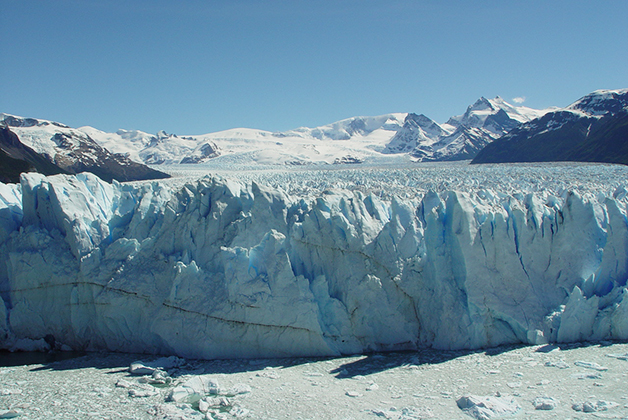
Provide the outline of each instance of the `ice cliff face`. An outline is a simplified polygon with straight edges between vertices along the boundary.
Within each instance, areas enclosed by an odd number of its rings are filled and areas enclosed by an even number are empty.
[[[379,350],[411,349],[423,346],[442,348],[475,348],[506,343],[616,339],[628,339],[628,247],[627,192],[619,187],[614,194],[509,194],[481,188],[464,192],[450,190],[386,199],[352,189],[329,191],[310,197],[298,197],[257,183],[207,177],[176,189],[164,183],[107,184],[91,174],[44,176],[27,173],[19,186],[0,185],[0,347],[11,347],[27,339],[37,340],[49,336],[73,348],[162,353],[201,358],[269,356],[334,355]]]

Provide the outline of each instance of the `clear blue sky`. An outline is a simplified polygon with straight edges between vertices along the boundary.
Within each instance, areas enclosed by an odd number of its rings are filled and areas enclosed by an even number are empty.
[[[0,0],[0,81],[0,112],[54,120],[73,126],[90,125],[109,132],[121,128],[155,132],[161,129],[178,134],[200,134],[229,128],[246,127],[278,131],[304,126],[317,126],[353,116],[403,112],[423,113],[441,123],[462,112],[479,97],[501,96],[512,103],[514,97],[525,97],[527,107],[565,106],[593,90],[604,88],[628,88],[628,1],[532,0],[521,1],[349,0]]]

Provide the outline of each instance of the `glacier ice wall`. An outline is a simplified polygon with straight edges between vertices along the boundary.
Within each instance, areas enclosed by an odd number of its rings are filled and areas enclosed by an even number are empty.
[[[11,348],[24,339],[38,340],[47,336],[74,349],[159,353],[201,358],[324,355],[430,347],[446,349],[477,348],[508,343],[535,343],[628,338],[628,228],[626,191],[620,188],[612,194],[581,194],[572,190],[559,195],[534,193],[506,194],[490,189],[430,191],[415,196],[386,198],[347,189],[322,192],[312,197],[297,196],[257,183],[210,176],[175,188],[166,183],[108,184],[90,174],[48,176],[25,174],[20,186],[0,185],[0,347]]]

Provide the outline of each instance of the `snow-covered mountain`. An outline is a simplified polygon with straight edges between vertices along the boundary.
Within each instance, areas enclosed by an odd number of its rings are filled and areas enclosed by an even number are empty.
[[[236,129],[196,136],[181,136],[160,134],[153,136],[140,132],[119,131],[115,135],[99,132],[88,127],[81,128],[106,147],[128,153],[146,163],[202,163],[220,155],[223,160],[238,162],[303,165],[313,163],[354,163],[382,158],[382,156],[408,155],[417,161],[459,160],[472,158],[485,145],[522,123],[542,115],[547,111],[513,106],[498,97],[494,99],[482,98],[468,108],[464,114],[452,117],[446,124],[439,124],[422,114],[405,113],[389,114],[372,117],[354,117],[323,126],[312,128],[303,127],[285,132],[272,132],[249,129]]]
[[[566,108],[567,110],[583,112],[586,116],[592,116],[601,117],[610,114],[615,114],[627,108],[628,106],[628,89],[621,89],[617,90],[597,90],[581,98]]]
[[[346,163],[360,162],[369,158],[377,157],[390,139],[402,126],[406,114],[389,114],[375,117],[354,117],[331,124],[314,128],[303,127],[284,132],[273,132],[244,128],[233,129],[201,135],[179,136],[161,131],[156,136],[139,131],[120,130],[115,133],[106,133],[90,127],[78,128],[108,149],[127,154],[130,158],[149,164],[170,164],[203,163],[218,157],[222,160],[240,163],[286,164],[290,165]]]
[[[628,167],[593,165],[550,167],[495,167],[446,164],[401,169],[361,167],[340,171],[327,170],[255,171],[257,182],[231,178],[207,177],[182,184],[176,179],[146,183],[106,183],[91,174],[50,176],[24,174],[20,185],[0,185],[0,348],[20,348],[50,341],[76,349],[172,354],[193,358],[216,358],[333,355],[430,347],[445,349],[478,348],[510,343],[571,342],[589,340],[628,339],[628,194],[625,183]]]
[[[166,178],[170,176],[130,159],[125,155],[117,153],[112,153],[92,139],[87,133],[78,129],[74,129],[60,123],[32,118],[24,118],[6,114],[0,114],[0,125],[7,127],[18,136],[19,142],[25,145],[67,173],[91,172],[108,181],[116,180],[123,181]]]
[[[522,123],[529,121],[543,115],[547,110],[536,110],[525,107],[516,107],[509,104],[499,97],[488,99],[482,97],[472,105],[468,107],[464,114],[450,118],[445,124],[439,125],[423,115],[419,116],[412,114],[406,118],[403,129],[392,138],[385,151],[387,153],[407,152],[418,161],[446,161],[470,159],[489,143],[505,134]]]
[[[406,116],[403,126],[390,140],[383,152],[391,154],[400,153],[413,153],[415,149],[421,145],[431,144],[438,139],[451,133],[450,127],[444,128],[434,121],[422,114],[420,115],[411,113]]]
[[[47,159],[19,141],[18,136],[8,128],[0,125],[0,182],[20,183],[20,174],[24,172],[38,172],[46,175],[65,174],[68,172],[53,164]]]
[[[285,132],[273,133],[274,137],[299,137],[308,139],[329,140],[350,140],[359,137],[368,137],[376,133],[383,131],[390,133],[398,131],[401,127],[402,121],[407,114],[387,114],[374,117],[354,117],[343,120],[327,125],[314,128],[303,127],[293,130]]]
[[[628,89],[621,90],[598,90],[587,95],[565,108],[552,110],[540,118],[528,122],[517,127],[488,146],[478,154],[473,163],[527,162],[560,161],[583,161],[621,163],[628,164]]]
[[[283,132],[273,132],[244,128],[233,129],[201,135],[180,136],[162,131],[154,135],[135,130],[120,130],[111,134],[88,126],[72,129],[59,123],[45,122],[48,128],[63,132],[75,138],[87,138],[95,140],[99,145],[129,159],[151,165],[168,164],[195,164],[213,161],[229,164],[272,164],[287,165],[354,163],[367,161],[388,160],[395,157],[410,158],[416,161],[457,160],[472,158],[482,147],[521,123],[541,115],[545,112],[523,107],[514,107],[498,97],[494,99],[482,98],[468,108],[464,114],[452,117],[445,124],[439,124],[422,114],[396,113],[370,117],[353,117],[330,124],[313,128],[303,127]],[[50,130],[42,130],[38,120],[9,116],[9,120],[26,143],[37,150],[50,150],[53,146],[50,142]]]

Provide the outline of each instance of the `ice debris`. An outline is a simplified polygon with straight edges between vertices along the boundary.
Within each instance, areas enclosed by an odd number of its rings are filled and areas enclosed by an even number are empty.
[[[222,390],[220,386],[214,379],[207,375],[198,375],[200,376],[195,376],[172,389],[167,397],[167,401],[178,403],[190,403],[195,402],[206,396],[216,396],[222,393]]]
[[[389,409],[376,409],[370,410],[370,413],[375,415],[375,416],[389,420],[416,420],[429,419],[435,417],[431,409],[427,407],[420,407],[408,406],[410,407],[405,407],[400,410],[393,407]]]
[[[591,401],[579,402],[572,405],[572,409],[576,411],[588,413],[601,411],[605,411],[619,406],[619,404],[609,401],[600,400],[596,401]]]
[[[152,375],[156,371],[161,370],[165,370],[173,368],[182,366],[186,363],[184,359],[174,356],[170,356],[157,359],[149,363],[138,361],[131,363],[128,370],[133,375]]]
[[[607,354],[608,358],[609,357],[615,358],[620,360],[624,360],[628,361],[628,353],[623,353],[625,354]]]
[[[362,397],[364,395],[356,391],[351,390],[347,390],[344,395],[354,398]]]
[[[280,375],[278,374],[274,368],[268,367],[262,371],[257,373],[256,376],[258,377],[262,377],[272,379],[279,379]]]
[[[252,387],[247,384],[241,383],[237,383],[228,391],[228,395],[239,395],[246,394],[252,392]]]
[[[577,366],[585,368],[602,372],[603,371],[607,371],[608,369],[607,367],[603,366],[600,365],[594,362],[578,361],[577,361],[573,363]]]
[[[462,397],[457,400],[458,407],[466,414],[478,420],[486,420],[497,417],[518,412],[521,408],[517,403],[514,397],[506,395],[490,396],[481,396],[470,395]]]
[[[146,387],[138,388],[134,388],[129,390],[128,392],[130,397],[135,398],[142,398],[151,397],[159,394],[159,393],[154,387],[150,386],[144,386]]]
[[[18,411],[13,409],[3,412],[0,412],[0,419],[10,419],[18,417],[22,414]]]
[[[374,382],[372,382],[366,387],[366,391],[375,391],[379,389],[380,388],[378,384]]]
[[[549,361],[545,363],[545,366],[548,367],[554,367],[560,369],[565,369],[570,368],[570,365],[563,360],[559,360],[561,361]]]
[[[557,407],[559,401],[555,399],[550,397],[538,397],[534,399],[532,403],[536,411],[537,410],[552,410]]]
[[[130,388],[134,385],[132,383],[124,379],[120,379],[116,382],[115,386],[119,388]]]
[[[152,375],[152,373],[156,371],[156,368],[148,366],[146,366],[143,362],[139,361],[130,364],[129,369],[128,369],[130,374],[135,375]]]
[[[189,404],[179,404],[175,405],[171,404],[158,404],[148,410],[148,414],[155,416],[155,420],[204,420],[208,418],[205,415],[195,410]]]
[[[140,383],[145,383],[156,386],[161,386],[170,384],[172,382],[172,378],[168,374],[168,373],[161,370],[156,370],[149,376],[145,376],[137,380]]]
[[[602,375],[599,373],[576,373],[570,376],[574,378],[580,380],[593,379],[601,379]]]
[[[21,389],[17,388],[6,388],[8,389],[4,389],[0,390],[0,396],[5,396],[21,394],[24,392]]]

